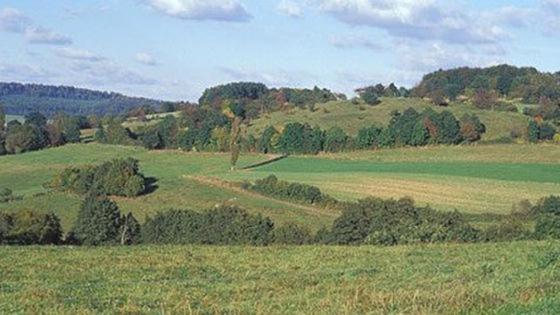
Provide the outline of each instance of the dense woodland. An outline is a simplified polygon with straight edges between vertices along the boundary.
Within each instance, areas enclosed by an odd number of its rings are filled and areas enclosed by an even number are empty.
[[[157,107],[161,105],[161,101],[144,98],[134,97],[130,97],[117,93],[96,91],[68,86],[54,86],[35,84],[5,83],[0,83],[0,103],[4,105],[7,113],[14,115],[24,115],[34,112],[40,112],[48,117],[51,117],[59,112],[63,112],[72,115],[87,115],[94,114],[102,116],[108,114],[117,115],[136,107],[145,106],[152,106]]]

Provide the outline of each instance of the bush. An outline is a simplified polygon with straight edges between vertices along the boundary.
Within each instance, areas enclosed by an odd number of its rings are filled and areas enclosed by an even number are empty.
[[[62,229],[58,217],[52,213],[46,214],[42,214],[32,211],[21,211],[13,214],[0,214],[0,244],[23,245],[55,245],[61,243],[62,233]]]
[[[542,214],[537,217],[535,228],[535,236],[539,239],[545,239],[549,238],[556,239],[560,239],[560,216],[555,215],[551,214]]]
[[[73,229],[76,238],[81,244],[88,245],[116,244],[118,242],[119,232],[121,229],[121,218],[118,206],[112,201],[105,197],[100,197],[90,194],[86,198],[83,202]]]
[[[267,245],[272,241],[273,222],[269,219],[258,215],[251,215],[239,208],[223,206],[202,213],[186,210],[173,210],[158,214],[153,218],[148,218],[142,228],[142,238],[145,243],[166,244],[199,244],[222,245],[254,245],[258,246]]]
[[[112,195],[130,197],[134,197],[143,193],[146,188],[146,179],[139,171],[138,161],[131,158],[125,159],[116,159],[102,164],[98,166],[73,167],[65,169],[56,175],[47,186],[54,189],[73,192],[79,194],[85,194],[91,191],[100,194]]]
[[[302,227],[294,223],[289,223],[274,229],[273,235],[274,243],[278,244],[295,245],[301,245],[311,243],[312,239],[311,234],[308,229]]]
[[[366,243],[380,245],[391,245],[413,243],[440,242],[470,242],[479,240],[479,232],[468,224],[464,218],[457,212],[448,213],[435,211],[429,208],[417,208],[411,199],[405,198],[398,200],[384,200],[376,198],[366,198],[348,206],[341,216],[334,221],[329,237],[330,242],[338,244],[361,244]]]
[[[495,242],[525,240],[532,237],[531,232],[525,227],[524,223],[525,221],[518,217],[514,213],[505,218],[498,224],[493,225],[489,227],[484,231],[484,235],[481,237],[486,241]]]
[[[535,228],[535,236],[538,238],[554,238],[556,239],[560,238],[560,196],[550,196],[540,200],[537,204],[533,209],[533,213],[537,216]]]
[[[314,204],[323,202],[326,198],[322,193],[319,188],[309,185],[297,183],[291,183],[284,181],[278,180],[276,176],[271,175],[263,179],[256,180],[254,184],[247,187],[249,189],[265,195],[291,200]]]

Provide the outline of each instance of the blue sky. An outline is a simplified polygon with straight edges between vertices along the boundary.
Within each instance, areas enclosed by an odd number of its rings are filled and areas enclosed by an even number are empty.
[[[357,87],[380,82],[411,86],[420,80],[423,74],[441,68],[461,66],[485,66],[502,63],[536,67],[542,71],[560,71],[560,0],[512,1],[362,0],[83,0],[1,0],[0,8],[0,81],[30,82],[68,85],[121,92],[126,94],[173,100],[197,100],[205,87],[233,81],[259,81],[271,86],[311,87],[315,85],[350,94]]]

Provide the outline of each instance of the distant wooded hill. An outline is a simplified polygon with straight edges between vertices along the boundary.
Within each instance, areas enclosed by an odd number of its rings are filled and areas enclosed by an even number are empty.
[[[527,103],[539,103],[543,97],[552,100],[560,100],[560,72],[553,73],[541,72],[532,67],[518,67],[507,65],[500,65],[486,68],[473,68],[465,67],[448,70],[441,70],[425,75],[422,80],[412,91],[413,96],[426,97],[437,97],[441,95],[453,100],[460,95],[471,96],[480,91],[493,91],[504,97],[511,99],[520,99]]]
[[[99,115],[112,114],[119,114],[134,108],[147,105],[156,107],[161,105],[161,101],[151,99],[136,97],[130,97],[118,93],[97,91],[69,86],[54,86],[35,84],[5,83],[0,82],[0,103],[5,107],[6,113],[14,115],[24,115],[29,113],[38,111],[48,116],[51,116],[58,112],[64,112],[75,115],[84,115],[95,114]]]

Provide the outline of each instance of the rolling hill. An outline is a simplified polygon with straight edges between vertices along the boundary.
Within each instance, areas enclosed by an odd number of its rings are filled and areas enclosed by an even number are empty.
[[[67,86],[54,86],[34,84],[6,83],[0,82],[0,102],[5,108],[7,114],[16,115],[24,115],[30,112],[38,111],[48,116],[51,116],[60,111],[75,115],[84,115],[95,114],[99,115],[112,114],[119,114],[125,112],[129,109],[144,105],[159,106],[162,101],[137,97],[130,97],[118,93],[97,91]]]
[[[314,111],[307,109],[296,108],[289,111],[278,111],[266,114],[251,122],[248,130],[250,134],[260,135],[265,128],[271,125],[281,129],[286,123],[293,122],[308,123],[313,126],[317,125],[324,129],[336,126],[341,128],[351,135],[355,136],[361,128],[368,127],[373,124],[377,126],[385,126],[389,123],[391,112],[396,111],[402,112],[410,107],[420,111],[430,107],[437,111],[449,110],[458,118],[465,114],[476,114],[486,126],[487,131],[483,136],[482,141],[491,141],[510,136],[512,130],[522,131],[526,130],[528,117],[519,112],[510,112],[483,110],[477,109],[467,104],[455,102],[446,107],[434,106],[428,101],[417,98],[382,98],[381,103],[375,106],[361,105],[355,105],[348,101],[334,101],[323,104],[319,104],[314,107]]]

